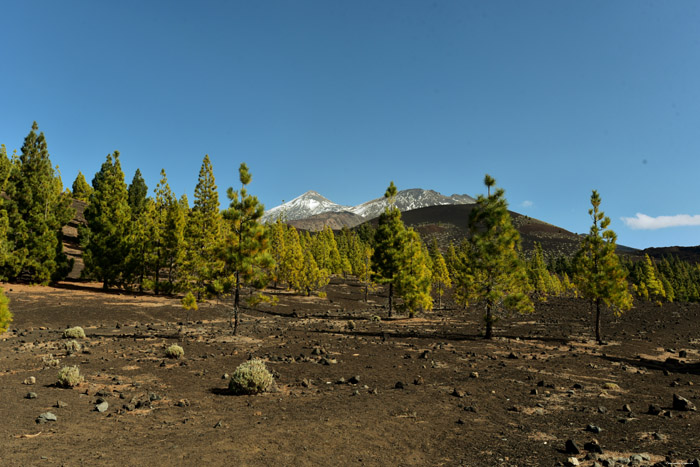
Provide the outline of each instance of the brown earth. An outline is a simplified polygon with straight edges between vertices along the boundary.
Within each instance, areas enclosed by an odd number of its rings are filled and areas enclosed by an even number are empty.
[[[275,290],[281,304],[244,311],[239,336],[230,336],[226,307],[212,301],[187,316],[175,298],[101,291],[97,284],[63,283],[54,288],[5,285],[15,317],[12,329],[0,337],[0,464],[10,466],[45,465],[484,465],[552,465],[566,461],[565,442],[571,438],[579,445],[581,465],[593,465],[582,445],[597,438],[605,459],[644,454],[643,466],[662,461],[682,462],[700,456],[700,414],[671,409],[674,393],[700,405],[700,305],[639,305],[618,319],[606,314],[602,326],[608,345],[596,346],[591,335],[592,315],[585,301],[556,298],[538,305],[534,315],[506,317],[497,324],[495,340],[482,340],[479,310],[441,309],[413,318],[386,319],[385,297],[374,295],[364,304],[359,283],[334,279],[325,298],[306,298]],[[257,396],[232,396],[223,377],[251,356],[263,358],[276,376],[276,390]],[[86,329],[85,350],[73,355],[66,354],[62,329],[78,325]],[[77,364],[86,381],[72,390],[56,387],[58,367]],[[182,361],[164,358],[165,346],[178,342],[186,352]],[[37,417],[48,410],[57,416],[56,422],[36,423]],[[110,404],[103,414],[94,409],[99,396]],[[647,414],[650,404],[660,407],[662,415]],[[588,424],[602,428],[598,434],[586,431]],[[620,389],[604,389],[605,383],[616,383]],[[33,375],[36,384],[24,384]]]

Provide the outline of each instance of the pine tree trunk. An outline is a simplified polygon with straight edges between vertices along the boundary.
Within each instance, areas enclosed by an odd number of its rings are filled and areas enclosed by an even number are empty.
[[[596,339],[598,343],[598,344],[602,345],[603,343],[600,333],[600,325],[601,321],[600,310],[600,300],[599,298],[595,300],[596,306],[596,329],[595,327],[596,335]]]
[[[364,292],[364,301],[367,302],[368,300],[368,283],[365,283]]]
[[[233,335],[236,335],[237,333],[239,322],[239,312],[240,290],[240,280],[239,271],[236,271],[235,278],[236,278],[236,282],[234,296],[234,316]]]
[[[393,302],[392,304],[393,296],[393,283],[389,283],[389,304],[388,317],[392,317],[392,308]]]
[[[487,339],[491,339],[493,334],[493,322],[491,305],[488,302],[486,305],[486,314],[485,319],[486,325],[485,338]]]

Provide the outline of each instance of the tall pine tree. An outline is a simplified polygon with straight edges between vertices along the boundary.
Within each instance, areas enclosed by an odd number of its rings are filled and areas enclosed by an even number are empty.
[[[616,233],[609,228],[610,220],[600,209],[601,199],[597,191],[593,189],[591,197],[592,208],[588,211],[593,221],[589,234],[585,237],[575,258],[575,282],[580,293],[594,304],[596,312],[595,319],[595,332],[598,343],[603,344],[601,336],[601,308],[605,306],[613,310],[616,316],[632,307],[632,298],[629,292],[625,272],[615,251],[616,247]]]
[[[77,176],[72,185],[72,194],[73,198],[84,202],[88,201],[93,190],[91,186],[87,182],[83,174],[79,171]]]
[[[456,266],[455,291],[458,299],[463,303],[481,304],[485,309],[485,338],[490,339],[493,335],[493,325],[500,313],[506,311],[532,312],[534,308],[527,294],[528,284],[526,271],[519,257],[520,237],[518,231],[513,227],[504,194],[504,190],[500,188],[491,193],[491,189],[495,186],[495,180],[487,174],[484,181],[488,191],[487,196],[479,195],[469,218],[470,237],[461,252],[460,260]]]
[[[46,140],[43,133],[36,134],[38,127],[35,121],[31,130],[24,141],[19,158],[12,163],[5,186],[6,197],[3,203],[7,216],[7,238],[13,252],[4,264],[2,276],[11,280],[23,279],[35,283],[45,283],[63,278],[71,270],[71,265],[63,251],[62,240],[62,227],[68,223],[74,214],[69,197],[64,191],[58,170],[51,165]]]
[[[93,179],[93,190],[84,213],[87,226],[80,228],[80,238],[85,250],[83,256],[84,262],[83,277],[89,277],[101,281],[105,289],[114,286],[120,286],[124,284],[126,277],[129,252],[129,231],[131,218],[127,188],[119,159],[119,152],[115,151],[113,155],[108,155],[100,170]]]
[[[392,180],[384,195],[389,203],[379,218],[374,238],[375,246],[372,259],[372,269],[376,276],[379,283],[389,285],[389,303],[388,316],[392,317],[394,292],[401,266],[401,257],[403,253],[403,242],[406,238],[404,234],[405,229],[399,209],[395,205],[395,200],[397,189]]]

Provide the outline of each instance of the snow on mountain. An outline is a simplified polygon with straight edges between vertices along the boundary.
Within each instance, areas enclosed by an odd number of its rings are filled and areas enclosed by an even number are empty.
[[[314,191],[308,191],[295,199],[273,208],[265,212],[262,219],[263,222],[274,222],[280,215],[285,221],[303,219],[319,214],[330,212],[338,212],[349,211],[350,207],[336,204]]]
[[[474,203],[476,201],[467,195],[453,195],[449,197],[443,195],[433,190],[425,190],[416,188],[404,190],[398,192],[395,200],[395,205],[402,211],[407,211],[420,208],[439,205],[464,204]],[[367,219],[371,219],[379,216],[384,210],[388,204],[387,199],[382,197],[364,203],[349,209],[350,211]]]
[[[263,217],[263,222],[273,222],[281,215],[285,221],[305,219],[320,214],[332,212],[349,212],[357,215],[367,220],[377,217],[383,212],[388,203],[385,198],[378,198],[353,207],[336,204],[314,191],[309,191],[289,202],[273,208],[266,212]],[[475,199],[467,195],[454,194],[448,197],[432,190],[425,190],[416,188],[399,191],[396,197],[395,204],[402,212],[420,208],[439,205],[466,204],[474,203]]]

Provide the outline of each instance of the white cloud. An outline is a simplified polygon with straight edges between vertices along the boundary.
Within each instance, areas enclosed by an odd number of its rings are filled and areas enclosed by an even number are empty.
[[[526,200],[522,202],[521,205],[524,208],[528,208],[533,206],[534,204],[532,201]]]
[[[685,226],[700,226],[700,215],[691,215],[683,214],[671,216],[664,216],[652,217],[638,212],[635,217],[621,217],[622,221],[629,227],[636,230],[654,230],[663,228]]]

